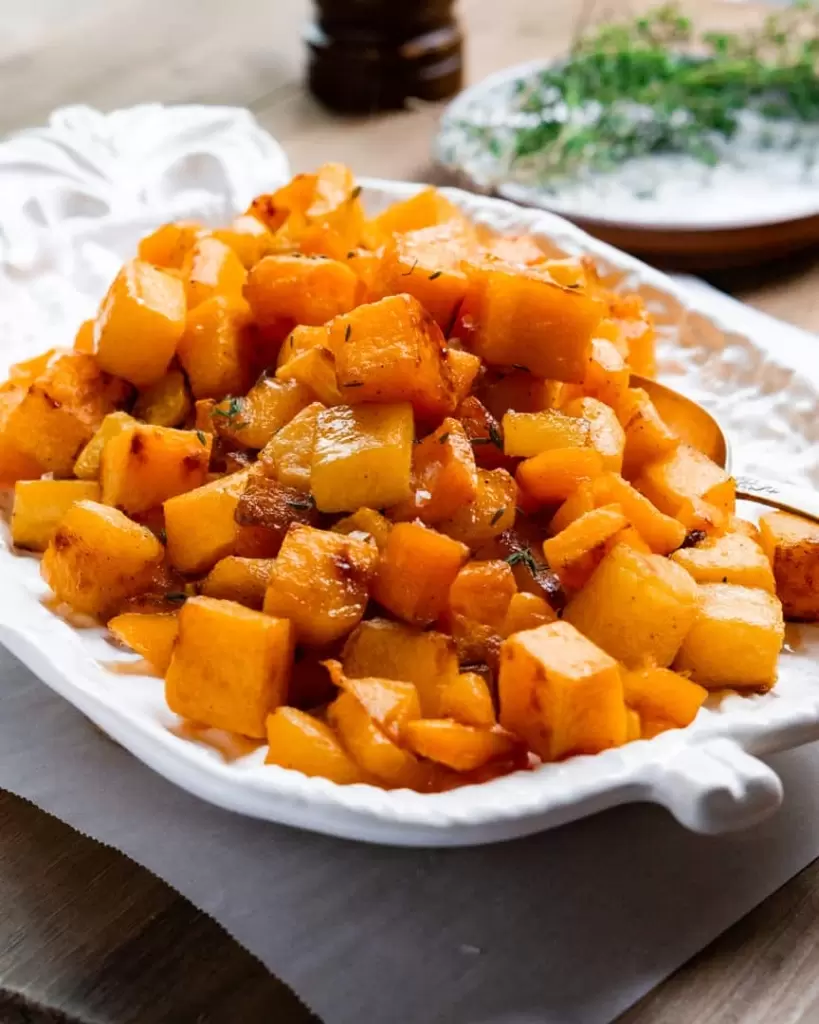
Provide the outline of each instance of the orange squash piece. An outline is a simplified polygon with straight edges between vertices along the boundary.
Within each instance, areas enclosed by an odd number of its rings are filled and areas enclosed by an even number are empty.
[[[516,474],[516,482],[534,501],[543,504],[554,504],[565,501],[579,485],[600,475],[604,468],[603,456],[594,448],[566,448],[545,451],[522,462],[518,467]]]
[[[698,583],[728,583],[751,587],[758,587],[771,593],[775,592],[775,582],[769,559],[756,541],[740,533],[729,533],[719,537],[709,537],[700,543],[693,546],[679,549],[671,555],[672,560],[686,569]]]
[[[460,772],[474,771],[492,761],[510,758],[521,744],[516,737],[501,731],[492,731],[460,723],[452,719],[427,719],[412,722],[407,726],[406,737],[408,745],[416,754]]]
[[[263,449],[277,432],[312,402],[309,388],[294,380],[285,380],[263,377],[242,397],[227,398],[216,404],[211,415],[217,433],[243,447],[253,449]]]
[[[203,301],[188,313],[184,332],[178,344],[178,357],[189,379],[193,395],[198,399],[208,398],[221,399],[228,394],[245,394],[253,379],[254,341],[251,316],[247,305],[234,297],[215,295]]]
[[[626,739],[626,713],[621,675],[617,662],[567,622],[556,622],[512,635],[502,644],[499,680],[500,724],[524,740],[532,751],[547,762],[577,754],[590,754],[623,744]]]
[[[245,295],[255,318],[261,324],[274,324],[283,319],[304,325],[322,325],[334,317],[353,309],[356,304],[359,286],[356,276],[345,262],[295,254],[270,255],[259,261],[249,272]]]
[[[250,470],[243,470],[215,480],[196,489],[170,499],[164,503],[168,558],[173,567],[184,573],[200,573],[208,571],[221,559],[234,553],[238,529],[235,519],[236,508],[250,476]]]
[[[187,387],[185,376],[179,369],[172,368],[158,381],[141,392],[134,406],[134,416],[147,423],[162,427],[178,427],[189,415],[192,409],[192,403]]]
[[[677,516],[691,506],[692,500],[699,499],[714,506],[726,516],[735,514],[735,484],[733,478],[723,469],[701,452],[686,444],[680,444],[667,455],[645,467],[635,485],[660,510],[671,516]]]
[[[786,618],[809,621],[816,621],[819,617],[819,595],[817,584],[819,577],[819,525],[800,517],[783,512],[772,512],[760,517],[758,539],[772,567],[776,585],[776,592],[781,601]],[[745,530],[751,525],[746,523]]]
[[[397,744],[380,728],[353,694],[343,691],[328,708],[328,718],[339,734],[344,745],[356,762],[367,774],[376,778],[384,787],[418,789],[423,787],[427,775],[413,754]]]
[[[327,406],[341,405],[348,401],[341,393],[338,383],[335,357],[330,349],[322,345],[300,351],[277,368],[276,377],[282,381],[297,382],[308,390],[312,400],[317,400]]]
[[[320,402],[313,402],[295,415],[275,433],[259,454],[258,461],[268,476],[275,476],[282,484],[304,491],[309,490],[317,417],[326,408]]]
[[[345,676],[340,663],[334,660],[323,662],[335,686],[353,695],[388,736],[399,744],[408,724],[422,715],[417,687],[411,682],[374,677],[366,678],[358,677],[352,678]]]
[[[515,520],[518,492],[514,479],[504,469],[488,470],[480,469],[477,475],[477,494],[470,504],[461,507],[451,518],[441,521],[437,525],[439,530],[473,549],[491,540],[513,526]]]
[[[461,422],[473,448],[473,452],[477,466],[489,470],[502,468],[508,471],[514,469],[515,464],[513,460],[504,454],[504,441],[500,423],[475,395],[470,395],[459,404],[453,417]]]
[[[643,389],[633,388],[628,391],[621,401],[618,409],[625,432],[625,445],[623,465],[623,474],[630,479],[634,479],[648,463],[661,459],[674,450],[680,444],[680,439],[663,420],[651,399]]]
[[[440,717],[450,718],[462,724],[484,729],[490,729],[497,724],[491,692],[485,679],[476,672],[463,672],[443,688],[440,695]]]
[[[178,618],[176,614],[168,613],[143,614],[135,613],[125,613],[112,618],[107,624],[109,630],[119,642],[130,648],[151,664],[157,675],[164,677],[170,663],[172,653],[178,634]]]
[[[617,474],[607,473],[595,479],[592,486],[596,505],[616,503],[620,505],[625,516],[654,552],[658,554],[667,554],[679,548],[685,539],[686,529],[678,520],[666,515],[658,509],[642,494]]]
[[[311,777],[322,777],[341,785],[367,782],[368,778],[343,747],[335,731],[327,725],[311,715],[292,707],[278,707],[266,720],[268,748],[265,763],[300,772]]]
[[[277,480],[252,473],[236,507],[235,520],[242,528],[237,539],[237,554],[251,553],[241,549],[248,544],[243,534],[250,530],[257,539],[256,547],[263,549],[253,553],[260,557],[272,557],[278,554],[282,543],[290,528],[295,524],[315,526],[318,522],[318,515],[310,496],[299,490],[287,487]]]
[[[472,561],[465,565],[460,570],[449,588],[448,609],[452,615],[500,629],[505,619],[511,600],[517,591],[517,587],[512,569],[507,562],[499,559]]]
[[[94,335],[94,319],[87,319],[81,325],[76,334],[73,346],[74,351],[87,354],[93,354],[95,350]]]
[[[398,523],[392,529],[383,552],[372,591],[374,599],[397,617],[411,624],[427,625],[435,621],[446,606],[448,590],[459,570],[469,556],[469,549],[463,544],[418,523]]]
[[[362,534],[372,538],[381,553],[385,549],[393,524],[382,514],[372,509],[362,507],[354,513],[339,520],[332,527],[333,531],[347,535],[356,534]]]
[[[651,668],[623,673],[624,694],[627,705],[639,713],[641,719],[666,720],[672,727],[683,728],[691,724],[708,695],[708,690],[676,672],[663,668]]]
[[[138,245],[138,258],[161,268],[181,269],[187,256],[197,239],[204,231],[202,225],[193,221],[180,221],[164,224],[143,238]]]
[[[482,376],[476,392],[477,396],[496,419],[502,420],[507,412],[530,413],[538,413],[554,407],[554,395],[557,384],[532,375],[524,370],[500,371],[486,370]]]
[[[380,214],[366,223],[364,231],[365,241],[370,248],[375,248],[387,241],[395,234],[401,234],[447,223],[453,221],[467,228],[471,226],[461,211],[435,188],[426,188],[407,199],[392,204]]]
[[[536,594],[527,592],[518,592],[512,596],[500,632],[501,636],[505,638],[517,632],[533,629],[556,620],[557,614],[550,604],[542,597]]]
[[[179,613],[179,632],[166,676],[166,701],[173,712],[201,724],[252,738],[265,739],[267,716],[285,702],[293,659],[293,631],[290,623],[243,607],[233,602],[195,596],[185,603]]]
[[[597,507],[592,481],[588,480],[581,483],[558,508],[549,523],[549,533],[553,536],[563,531],[572,523],[588,512]]]
[[[613,504],[595,509],[578,518],[562,531],[543,542],[543,553],[549,567],[557,573],[563,585],[572,590],[580,589],[587,581],[605,553],[605,544],[627,527],[628,522],[619,505]]]
[[[592,349],[583,384],[583,390],[587,396],[600,400],[607,406],[616,408],[628,389],[631,371],[626,361],[615,344],[607,339],[595,337],[592,341]]]
[[[18,481],[15,485],[13,509],[11,519],[11,538],[17,547],[40,551],[45,550],[67,510],[78,500],[99,501],[100,489],[95,481],[41,479],[43,480]]]
[[[444,419],[440,426],[412,449],[412,479],[413,493],[410,499],[392,508],[390,514],[395,520],[419,518],[429,526],[453,516],[462,506],[470,504],[477,496],[478,478],[472,447],[460,422],[450,417]]]
[[[146,387],[160,378],[166,371],[185,329],[186,301],[184,284],[180,279],[141,260],[132,260],[124,265],[102,302],[95,324],[96,360],[101,369],[129,381],[139,387]]]
[[[272,576],[274,559],[227,556],[217,563],[199,586],[200,593],[206,596],[235,602],[256,610],[262,610],[266,590]]]
[[[247,273],[235,252],[223,242],[212,236],[205,236],[197,239],[185,258],[182,269],[186,285],[186,293],[188,308],[193,309],[202,302],[215,296],[220,295],[235,299],[240,298],[247,278]]]
[[[504,452],[513,457],[531,458],[545,451],[573,448],[586,448],[591,446],[590,432],[591,426],[589,420],[580,416],[572,416],[553,410],[546,410],[538,412],[522,412],[510,411],[505,413],[502,420]]]
[[[455,397],[456,404],[460,404],[469,394],[481,368],[481,361],[479,357],[464,350],[448,346],[445,355],[448,370],[448,374]]]
[[[213,231],[213,237],[230,247],[235,252],[245,269],[249,270],[264,257],[275,250],[275,241],[273,235],[260,220],[250,214],[243,214],[232,221],[230,227]]]
[[[585,419],[590,425],[590,443],[602,456],[604,469],[618,473],[622,468],[625,443],[625,433],[613,409],[600,400],[590,397],[576,399],[566,404],[565,411],[569,415]]]

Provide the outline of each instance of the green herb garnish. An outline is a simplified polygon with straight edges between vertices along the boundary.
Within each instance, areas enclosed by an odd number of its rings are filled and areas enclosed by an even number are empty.
[[[438,270],[429,275],[428,280],[433,281],[440,277],[444,271]]]
[[[344,337],[345,342],[349,342],[351,336],[352,328],[349,323],[346,327]]]
[[[440,444],[445,444],[450,436],[450,432],[448,431],[443,434],[438,439]]]
[[[207,447],[207,441],[205,433],[201,430],[197,430],[196,433],[197,438],[202,446]]]
[[[181,603],[186,601],[188,595],[183,592],[168,592],[165,596],[165,601],[176,603]]]
[[[525,566],[534,577],[538,571],[538,565],[530,549],[525,548],[514,552],[504,559],[510,566],[521,564]]]
[[[490,521],[490,525],[492,526],[496,525],[506,511],[506,507],[501,507],[495,511]]]

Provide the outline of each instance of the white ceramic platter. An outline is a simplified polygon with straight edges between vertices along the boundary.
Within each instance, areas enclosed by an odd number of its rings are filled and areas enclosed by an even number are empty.
[[[708,833],[743,827],[774,811],[783,796],[777,776],[755,756],[819,738],[818,642],[815,629],[792,629],[777,689],[765,696],[715,698],[690,729],[448,793],[430,795],[335,784],[263,764],[263,750],[227,763],[213,748],[181,738],[172,730],[180,723],[165,706],[161,680],[111,672],[100,663],[133,658],[110,647],[99,629],[75,629],[45,608],[37,560],[10,552],[7,534],[0,538],[0,640],[50,686],[146,764],[195,795],[236,812],[349,838],[407,846],[448,846],[486,843],[540,831],[626,801],[646,800],[665,805],[684,825]],[[253,193],[283,181],[288,174],[282,153],[245,112],[220,109],[149,107],[105,116],[78,108],[56,114],[50,127],[0,145],[0,374],[13,361],[71,340],[79,319],[92,311],[118,266],[147,228],[180,213],[218,219],[244,207]],[[661,326],[663,376],[716,408],[734,443],[736,469],[819,487],[819,371],[807,357],[800,370],[800,344],[785,330],[751,321],[744,334],[705,293],[692,292],[552,215],[453,190],[447,194],[477,220],[503,233],[533,231],[550,251],[592,254],[611,285],[641,292]],[[418,185],[366,180],[363,194],[370,211],[412,193]]]
[[[540,207],[584,223],[643,231],[703,232],[745,229],[806,219],[819,214],[819,126],[762,126],[749,114],[737,138],[721,146],[721,161],[713,168],[689,157],[673,154],[634,159],[612,173],[583,173],[557,183],[539,184],[535,162],[513,164],[507,156],[514,125],[527,119],[517,111],[516,85],[535,79],[539,72],[554,65],[542,60],[499,71],[461,93],[446,109],[433,147],[436,161],[472,188],[517,202]],[[755,143],[762,135],[764,148]]]

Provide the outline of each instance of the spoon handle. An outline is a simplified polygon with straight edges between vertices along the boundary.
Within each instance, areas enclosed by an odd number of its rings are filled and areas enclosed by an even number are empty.
[[[753,477],[744,475],[736,477],[736,497],[753,501],[808,518],[819,522],[819,493],[805,489],[783,485]]]

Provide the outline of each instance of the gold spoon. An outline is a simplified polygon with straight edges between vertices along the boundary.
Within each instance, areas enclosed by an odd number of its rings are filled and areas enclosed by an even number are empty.
[[[699,404],[657,381],[632,374],[630,386],[643,388],[651,398],[665,422],[687,442],[706,454],[722,467],[730,471],[730,451],[727,439],[715,418]],[[737,498],[753,501],[802,516],[819,522],[819,493],[743,475],[735,477]]]

